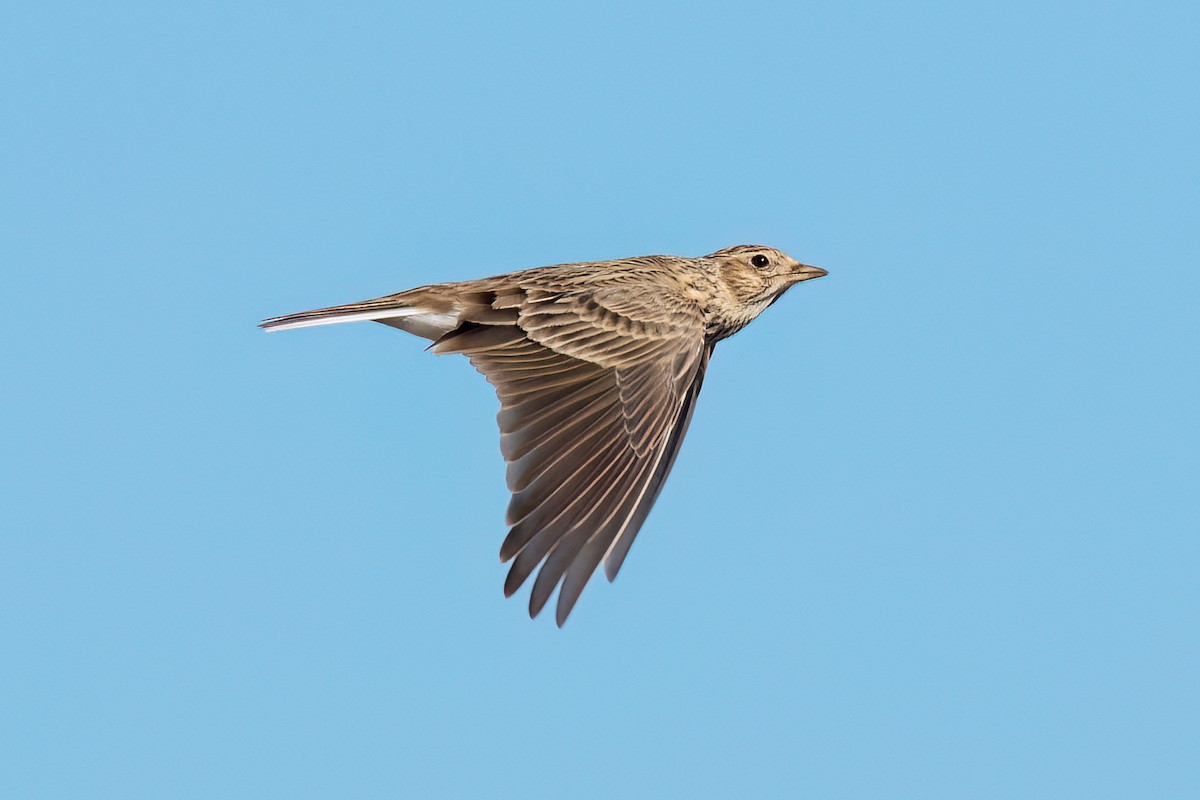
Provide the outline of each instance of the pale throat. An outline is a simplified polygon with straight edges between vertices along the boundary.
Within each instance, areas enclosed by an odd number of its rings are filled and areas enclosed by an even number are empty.
[[[747,303],[739,303],[721,309],[707,318],[706,323],[706,335],[715,341],[731,336],[739,331],[755,319],[773,302],[774,298],[769,298],[762,300],[754,300]]]

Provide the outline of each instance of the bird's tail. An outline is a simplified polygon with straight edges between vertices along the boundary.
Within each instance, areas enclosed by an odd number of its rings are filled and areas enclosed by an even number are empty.
[[[461,320],[461,313],[453,304],[439,298],[432,298],[427,291],[413,290],[366,301],[306,311],[270,318],[258,326],[269,331],[290,329],[357,321],[375,321],[435,340],[458,326]]]

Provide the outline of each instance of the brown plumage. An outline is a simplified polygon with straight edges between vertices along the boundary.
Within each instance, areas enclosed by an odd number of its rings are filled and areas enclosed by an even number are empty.
[[[501,548],[501,561],[513,560],[504,589],[511,596],[541,563],[531,594],[529,612],[535,617],[559,585],[556,619],[561,626],[601,560],[609,580],[614,579],[670,470],[685,434],[714,344],[744,327],[795,283],[825,275],[824,269],[803,265],[771,247],[741,245],[698,258],[655,256],[543,267],[483,279],[426,286],[372,300],[267,319],[260,327],[281,329],[369,319],[430,339],[436,353],[464,353],[495,388],[501,404],[498,420],[511,498],[506,519],[511,528]]]

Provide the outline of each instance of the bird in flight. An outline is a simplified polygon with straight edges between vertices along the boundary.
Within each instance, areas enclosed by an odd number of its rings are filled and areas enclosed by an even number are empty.
[[[828,274],[767,246],[739,245],[697,258],[660,255],[542,267],[475,280],[430,285],[370,300],[271,318],[261,323],[262,329],[279,330],[362,320],[378,322],[431,340],[434,353],[463,353],[496,389],[501,408],[497,416],[510,496],[506,521],[510,528],[499,552],[503,563],[512,560],[503,591],[510,597],[541,564],[531,592],[528,611],[536,617],[560,583],[555,620],[561,628],[593,572],[603,560],[608,580],[615,579],[672,466],[685,433],[715,344],[746,326],[794,284]]]

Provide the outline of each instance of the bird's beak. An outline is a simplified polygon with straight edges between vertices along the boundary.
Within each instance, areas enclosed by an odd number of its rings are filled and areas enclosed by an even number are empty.
[[[822,277],[828,275],[827,271],[819,267],[801,264],[792,271],[797,283],[798,282]]]

